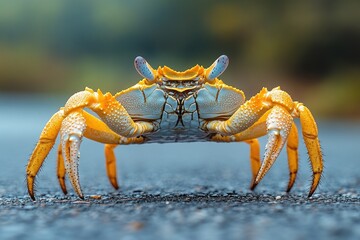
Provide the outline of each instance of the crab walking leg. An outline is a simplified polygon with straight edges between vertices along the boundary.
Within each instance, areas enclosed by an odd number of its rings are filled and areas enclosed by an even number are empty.
[[[252,173],[252,179],[250,187],[252,191],[255,186],[254,187],[254,182],[260,168],[261,163],[260,158],[260,146],[259,142],[256,138],[252,139],[247,139],[245,140],[238,136],[239,135],[227,136],[223,136],[219,134],[217,134],[211,138],[212,141],[221,142],[239,142],[243,141],[250,145],[250,161]]]
[[[119,189],[118,180],[117,182],[116,163],[116,158],[114,153],[114,149],[119,145],[113,144],[105,144],[104,150],[105,154],[106,165],[106,169],[109,180],[111,184],[116,190]],[[121,145],[132,144],[141,143],[144,141],[143,137],[139,137],[135,138],[122,138],[120,144]]]
[[[255,180],[258,173],[261,165],[260,156],[260,145],[258,140],[256,139],[252,139],[244,141],[250,145],[250,159],[252,174],[252,179],[250,187],[251,190],[254,190],[255,186]]]
[[[141,143],[144,141],[143,137],[138,137],[126,138],[119,135],[114,132],[103,122],[97,118],[87,112],[83,111],[83,115],[86,121],[86,128],[84,134],[85,137],[99,142],[105,143],[104,152],[105,150],[106,169],[109,180],[111,184],[115,189],[119,188],[116,171],[116,158],[114,152],[114,148],[118,145],[124,145],[128,144]]]
[[[62,190],[65,195],[67,194],[67,190],[65,182],[65,178],[66,172],[65,168],[63,155],[62,152],[62,146],[60,143],[58,148],[57,163],[57,175],[60,186]]]
[[[260,169],[261,164],[260,151],[260,145],[258,140],[256,139],[258,138],[265,135],[267,133],[266,120],[268,116],[271,111],[268,111],[254,124],[243,132],[234,135],[234,136],[237,141],[243,141],[249,144],[250,146],[250,155],[252,175],[252,180],[250,186],[250,190],[254,190],[256,186],[255,181],[257,175]]]
[[[290,176],[288,186],[286,191],[289,192],[292,188],[295,182],[297,174],[298,168],[298,160],[299,162],[298,155],[298,131],[296,126],[295,123],[293,123],[288,137],[287,146],[288,163],[289,167]]]
[[[119,188],[117,179],[116,168],[116,159],[113,150],[121,141],[124,138],[113,132],[106,124],[87,112],[84,112],[84,116],[86,120],[87,127],[85,131],[85,136],[88,138],[96,141],[105,143],[105,149],[106,169],[109,180],[111,184],[115,189]]]
[[[64,111],[60,110],[51,117],[42,131],[41,135],[40,135],[38,143],[33,151],[28,163],[26,171],[27,175],[27,184],[28,192],[32,200],[35,200],[34,193],[34,186],[35,178],[37,174],[49,152],[52,148],[56,140],[56,138],[60,129],[63,118],[63,112]]]
[[[112,185],[116,190],[119,189],[118,180],[117,182],[116,163],[116,158],[114,152],[114,148],[118,145],[110,144],[105,144],[104,151],[105,151],[106,169],[109,180]]]
[[[296,108],[299,112],[300,120],[302,128],[302,133],[304,140],[305,144],[307,148],[311,163],[312,167],[313,175],[312,185],[309,194],[309,198],[313,194],[317,187],[320,181],[321,176],[323,169],[323,162],[321,149],[320,144],[318,137],[318,131],[316,123],[309,109],[300,103],[298,103]]]

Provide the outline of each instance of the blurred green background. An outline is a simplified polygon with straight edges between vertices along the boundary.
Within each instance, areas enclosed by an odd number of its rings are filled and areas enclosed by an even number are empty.
[[[201,1],[185,0],[179,1],[157,0],[148,1],[132,0],[117,1],[113,0],[61,1],[31,0],[0,0],[0,94],[44,94],[68,96],[75,92],[83,90],[85,86],[114,93],[135,84],[140,78],[133,66],[133,59],[139,55],[145,57],[155,69],[159,65],[167,65],[177,70],[184,70],[196,64],[208,66],[222,53],[230,57],[230,66],[221,78],[227,83],[243,90],[248,98],[257,93],[263,86],[271,89],[279,85],[295,99],[304,102],[319,118],[343,118],[360,119],[360,0],[326,1],[247,1],[213,0]]]

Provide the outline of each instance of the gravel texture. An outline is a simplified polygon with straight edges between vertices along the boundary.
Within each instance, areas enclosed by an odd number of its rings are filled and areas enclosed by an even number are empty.
[[[246,144],[189,143],[185,144],[155,144],[131,146],[122,146],[116,149],[118,174],[121,189],[117,191],[113,190],[106,177],[102,145],[85,139],[81,147],[80,178],[85,196],[85,201],[76,197],[68,181],[69,196],[64,196],[60,190],[56,177],[55,151],[51,152],[37,179],[36,202],[31,201],[27,194],[25,183],[25,169],[28,158],[43,126],[60,105],[57,101],[29,98],[6,99],[11,104],[5,104],[0,96],[0,112],[7,113],[8,117],[0,119],[0,149],[2,154],[0,158],[0,239],[183,239],[360,239],[360,170],[359,165],[360,147],[360,127],[359,123],[319,121],[320,137],[325,156],[325,172],[320,186],[311,198],[307,198],[311,178],[311,174],[304,145],[300,145],[300,167],[297,181],[290,194],[285,193],[288,177],[286,154],[282,153],[273,167],[254,192],[247,190],[250,182],[249,150]],[[264,149],[266,139],[261,139],[261,144]]]

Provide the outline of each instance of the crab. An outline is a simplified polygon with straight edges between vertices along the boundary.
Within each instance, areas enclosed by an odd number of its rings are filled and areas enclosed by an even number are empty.
[[[295,183],[298,167],[298,132],[294,119],[299,117],[302,130],[302,134],[312,167],[312,182],[308,197],[312,196],[320,181],[323,168],[323,161],[316,123],[310,111],[304,104],[292,100],[289,94],[277,87],[269,91],[265,88],[246,102],[244,92],[226,84],[218,78],[227,68],[229,61],[228,56],[222,55],[208,68],[197,65],[185,71],[178,72],[166,66],[153,69],[143,57],[136,57],[134,63],[136,70],[144,78],[133,86],[114,95],[110,93],[103,94],[100,90],[94,91],[88,88],[71,96],[63,107],[53,115],[44,128],[27,164],[27,186],[30,197],[35,201],[34,190],[35,178],[45,159],[55,143],[59,132],[60,136],[57,158],[57,174],[61,189],[66,195],[65,175],[67,175],[76,194],[83,200],[84,196],[79,181],[78,167],[80,145],[84,137],[105,144],[106,171],[113,188],[118,189],[114,148],[119,145],[151,143],[192,142],[202,141],[223,142],[244,142],[250,145],[250,158],[252,177],[250,188],[254,190],[273,164],[286,143],[290,177],[287,188],[288,193]],[[260,148],[258,137],[269,135],[263,158],[260,162]],[[88,113],[85,109],[91,109],[98,117]]]

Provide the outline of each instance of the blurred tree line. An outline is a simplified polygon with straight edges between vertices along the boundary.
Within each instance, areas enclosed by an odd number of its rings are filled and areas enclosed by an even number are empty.
[[[183,70],[198,64],[208,66],[222,53],[230,57],[231,64],[222,77],[224,81],[245,91],[249,97],[259,91],[262,86],[270,88],[280,85],[296,99],[304,102],[316,112],[325,116],[335,116],[360,117],[360,111],[357,105],[360,101],[360,4],[358,0],[328,1],[246,1],[216,0],[198,1],[186,0],[178,1],[158,0],[148,1],[132,0],[74,1],[18,0],[8,1],[2,0],[0,4],[0,92],[34,92],[70,94],[87,86],[113,92],[129,87],[140,79],[133,67],[133,59],[138,55],[145,57],[155,68],[160,65],[167,65],[177,70]]]

